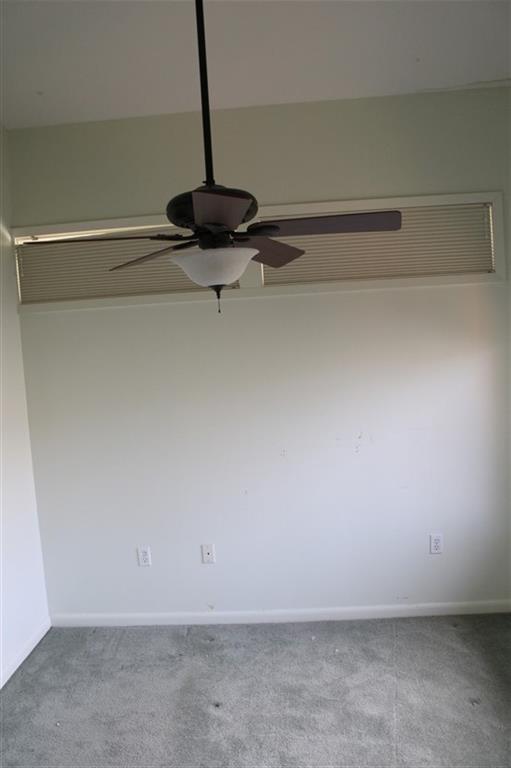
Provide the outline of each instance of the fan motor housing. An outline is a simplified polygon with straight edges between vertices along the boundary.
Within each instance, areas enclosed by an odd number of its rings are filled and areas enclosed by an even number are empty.
[[[177,227],[195,230],[194,211],[193,204],[192,191],[188,191],[180,194],[170,200],[166,209],[166,214],[169,221]],[[210,193],[216,193],[249,200],[251,203],[242,222],[248,222],[256,216],[258,209],[258,204],[256,198],[250,193],[244,190],[234,188],[230,188],[219,185],[200,187],[193,191],[202,191],[206,190]]]

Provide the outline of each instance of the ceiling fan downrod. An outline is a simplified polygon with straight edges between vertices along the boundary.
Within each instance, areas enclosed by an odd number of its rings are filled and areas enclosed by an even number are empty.
[[[203,134],[204,154],[206,177],[204,183],[207,187],[211,187],[215,186],[213,162],[210,113],[208,79],[205,32],[204,11],[203,0],[195,0],[195,7],[197,27],[198,53],[200,80],[201,102]]]

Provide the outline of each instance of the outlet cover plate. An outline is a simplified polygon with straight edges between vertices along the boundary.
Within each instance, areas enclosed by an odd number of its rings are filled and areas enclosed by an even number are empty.
[[[152,565],[151,549],[149,545],[139,545],[137,548],[137,553],[138,563],[139,567],[148,567]]]
[[[443,554],[443,533],[435,533],[430,535],[429,539],[430,543],[430,554],[434,555]]]
[[[203,564],[214,564],[216,561],[216,557],[215,548],[214,544],[201,544],[201,559]]]

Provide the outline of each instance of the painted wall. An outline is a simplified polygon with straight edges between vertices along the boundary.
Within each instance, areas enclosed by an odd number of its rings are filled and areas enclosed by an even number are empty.
[[[250,190],[262,204],[268,204],[505,189],[509,180],[503,154],[509,140],[509,116],[506,88],[491,89],[216,111],[212,117],[217,182]],[[14,225],[79,221],[163,213],[168,200],[175,194],[198,186],[204,178],[200,115],[186,114],[14,131],[10,133],[13,165],[13,221]]]
[[[2,573],[1,596],[2,603],[1,658],[1,685],[5,682],[49,628],[49,620],[34,485],[20,334],[15,266],[8,228],[9,213],[6,171],[6,155],[3,134],[0,153],[2,161],[0,232],[0,252],[2,287],[1,300],[1,492]]]
[[[228,620],[232,618],[355,615],[359,605],[363,614],[409,611],[495,608],[509,605],[508,411],[508,286],[466,285],[398,289],[382,286],[380,290],[331,294],[228,299],[221,317],[210,302],[140,304],[97,308],[24,310],[22,327],[36,478],[51,611],[55,622]],[[508,190],[509,108],[505,89],[224,112],[215,116],[219,180],[253,189],[264,203],[486,190]],[[161,200],[201,179],[196,115],[14,132],[16,223],[81,220],[160,212]],[[440,558],[428,555],[428,533],[443,531],[446,551]],[[153,568],[137,568],[135,546],[148,543],[153,547]],[[200,565],[200,543],[216,543],[218,564]]]
[[[227,301],[219,317],[212,302],[110,308],[99,310],[29,312],[23,315],[23,333],[36,471],[51,611],[56,623],[141,620],[181,620],[238,611],[310,610],[370,605],[476,602],[508,598],[507,420],[507,289],[502,285],[406,289]],[[428,555],[428,533],[444,532],[446,553],[439,558]],[[137,568],[135,546],[149,543],[153,549],[153,568]],[[200,565],[200,543],[216,544],[217,565]]]

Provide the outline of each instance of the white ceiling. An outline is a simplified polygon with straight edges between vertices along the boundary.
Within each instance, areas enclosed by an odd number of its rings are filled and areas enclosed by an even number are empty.
[[[255,0],[215,0],[206,4],[206,15],[212,108],[222,108],[395,94],[456,87],[510,77],[510,3],[506,1],[478,0],[331,1]],[[94,1],[12,0],[2,3],[4,18],[4,92],[1,121],[9,128],[160,114],[196,110],[199,106],[193,2],[187,0],[177,2],[145,0],[106,0]]]

